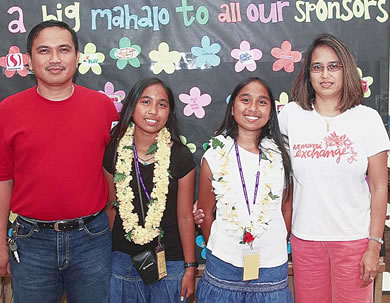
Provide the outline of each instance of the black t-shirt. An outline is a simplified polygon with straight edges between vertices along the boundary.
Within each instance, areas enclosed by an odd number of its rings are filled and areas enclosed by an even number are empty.
[[[166,204],[166,208],[162,217],[161,226],[164,232],[162,242],[165,246],[166,259],[169,261],[182,260],[184,259],[180,238],[177,219],[177,204],[178,180],[183,177],[193,169],[195,165],[192,155],[188,148],[182,144],[174,143],[171,148],[170,163],[169,169],[170,173],[169,184]],[[157,245],[158,236],[150,243],[143,245],[139,245],[126,240],[121,218],[117,210],[112,233],[112,250],[126,253],[133,256],[147,249],[154,250]],[[140,225],[143,222],[140,204],[139,194],[136,177],[136,168],[133,160],[132,167],[132,179],[130,184],[134,193],[134,198],[133,202],[134,208],[133,212],[137,213],[140,220]],[[146,188],[149,194],[153,191],[153,179],[154,163],[145,166],[140,163],[140,172]],[[104,161],[104,168],[110,173],[114,175],[115,169],[114,157],[116,153],[109,147],[105,150]],[[141,187],[142,197],[145,214],[145,218],[147,213],[147,198]]]

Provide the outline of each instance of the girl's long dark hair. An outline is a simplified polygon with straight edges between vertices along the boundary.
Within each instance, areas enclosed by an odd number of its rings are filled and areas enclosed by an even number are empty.
[[[120,140],[124,135],[131,122],[133,122],[132,116],[138,101],[142,94],[144,90],[148,87],[152,85],[159,84],[164,88],[167,94],[169,103],[169,113],[167,122],[165,126],[166,126],[169,131],[171,135],[172,140],[177,143],[181,143],[179,136],[177,121],[175,114],[175,106],[174,97],[171,89],[161,80],[157,78],[147,78],[140,80],[134,84],[124,102],[122,110],[120,114],[120,119],[118,123],[113,130],[110,141],[108,146],[116,150],[117,145]]]
[[[290,179],[292,170],[291,161],[286,146],[287,142],[286,137],[281,134],[279,126],[275,102],[271,89],[266,81],[258,77],[252,77],[243,81],[236,86],[231,95],[225,114],[223,121],[216,131],[216,135],[226,135],[236,139],[238,136],[238,126],[232,114],[232,110],[235,103],[235,100],[242,88],[253,81],[257,81],[265,87],[269,95],[271,103],[271,108],[270,117],[266,125],[262,129],[258,138],[257,146],[261,147],[261,142],[263,138],[273,139],[281,154],[284,168],[285,182],[287,192],[286,199],[290,193]]]

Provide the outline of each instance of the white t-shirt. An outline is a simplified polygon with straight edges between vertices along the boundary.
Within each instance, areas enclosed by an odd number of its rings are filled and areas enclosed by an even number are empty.
[[[345,241],[365,238],[369,235],[371,198],[368,185],[366,181],[366,173],[368,165],[368,157],[390,149],[389,138],[379,115],[375,110],[366,106],[360,105],[350,109],[333,118],[325,118],[315,111],[304,110],[295,101],[284,106],[279,116],[280,131],[288,136],[290,152],[294,177],[292,233],[297,237],[306,240],[329,241]],[[326,130],[329,123],[329,132]]]
[[[242,249],[249,244],[239,244],[243,237],[243,229],[229,219],[234,218],[242,227],[250,226],[250,220],[257,223],[257,215],[263,215],[268,225],[260,224],[253,227],[253,233],[257,236],[252,244],[255,251],[259,252],[260,267],[267,268],[282,265],[287,261],[286,237],[287,233],[281,210],[281,202],[284,185],[284,172],[280,153],[269,151],[269,147],[278,152],[277,146],[270,139],[263,139],[262,144],[263,155],[260,165],[260,177],[256,204],[252,206],[256,179],[256,174],[259,168],[259,155],[251,153],[240,147],[239,152],[252,215],[249,215],[244,195],[237,162],[233,139],[229,137],[225,138],[218,136],[225,144],[224,149],[210,147],[203,156],[207,161],[213,175],[213,189],[216,196],[216,219],[212,225],[207,248],[211,250],[213,255],[226,262],[238,267],[243,267],[243,260]],[[220,180],[222,169],[229,173]],[[221,183],[216,180],[226,181],[226,187]],[[269,198],[271,191],[274,199]],[[234,205],[234,212],[230,211]],[[231,216],[224,216],[228,212]]]

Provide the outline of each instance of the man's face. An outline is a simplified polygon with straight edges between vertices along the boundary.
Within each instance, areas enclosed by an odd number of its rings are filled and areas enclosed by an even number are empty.
[[[72,79],[78,66],[79,53],[75,51],[75,47],[73,43],[71,34],[68,30],[58,27],[49,27],[42,30],[34,40],[32,46],[31,55],[28,56],[28,62],[29,66],[34,72],[39,85],[45,86],[47,88],[57,88],[62,86],[66,87],[72,83]]]

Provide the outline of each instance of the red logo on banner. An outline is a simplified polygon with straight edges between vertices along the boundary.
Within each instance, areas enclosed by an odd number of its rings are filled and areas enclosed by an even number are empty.
[[[25,66],[26,64],[27,66],[27,55],[21,53],[19,47],[15,46],[11,46],[7,55],[2,57],[0,57],[0,66],[4,68],[5,69],[4,73],[6,77],[10,78],[14,76],[17,72],[20,76],[24,77],[28,75],[28,71]]]
[[[363,90],[363,91],[365,94],[368,90],[368,84],[366,80],[365,79],[361,79]]]
[[[23,55],[20,53],[13,53],[15,54],[10,54],[6,56],[6,65],[7,70],[12,71],[18,70],[22,70],[24,68],[23,59]]]

